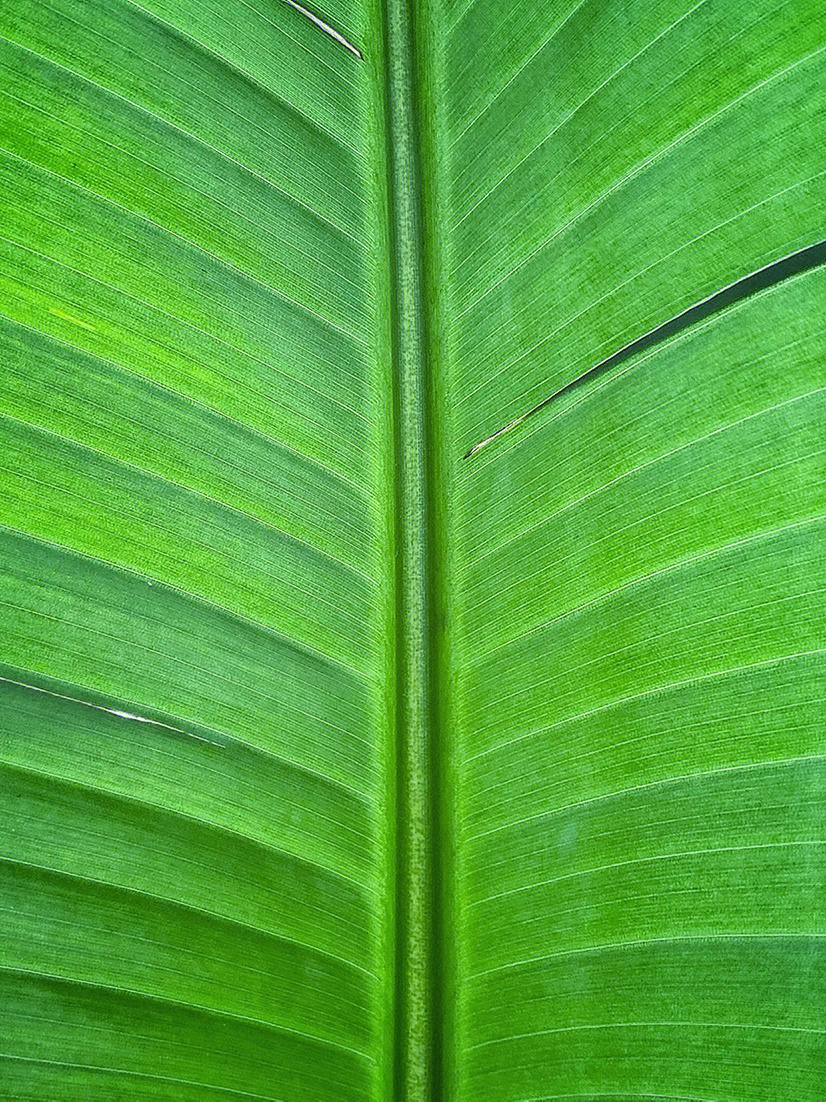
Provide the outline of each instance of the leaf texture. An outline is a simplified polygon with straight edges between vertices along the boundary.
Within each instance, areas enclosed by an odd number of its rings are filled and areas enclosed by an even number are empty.
[[[823,737],[826,688],[826,264],[826,8],[812,0],[552,0],[383,0],[205,0],[12,0],[0,9],[0,433],[0,704],[2,1097],[17,1100],[131,1099],[396,1102],[821,1102],[826,1071],[826,744]]]
[[[456,465],[451,519],[456,801],[456,1098],[489,1100],[604,1099],[816,1099],[824,1071],[824,666],[823,565],[826,512],[824,269],[814,268],[762,290],[591,378]],[[462,454],[618,349],[736,280],[821,239],[826,163],[812,136],[823,125],[826,66],[823,11],[805,4],[571,3],[534,6],[475,2],[456,11],[441,54],[446,96],[438,142],[451,152],[442,176],[447,360],[454,452]]]
[[[380,1092],[386,1028],[388,771],[387,698],[388,514],[382,432],[388,394],[379,333],[379,243],[367,78],[352,58],[285,4],[93,3],[7,4],[0,16],[3,60],[3,370],[2,554],[4,881],[5,1098],[364,1099]],[[335,13],[355,36],[368,33],[361,5],[341,5]]]

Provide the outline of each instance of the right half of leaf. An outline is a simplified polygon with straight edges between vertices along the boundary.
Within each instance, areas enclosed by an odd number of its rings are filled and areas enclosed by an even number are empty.
[[[451,430],[450,525],[456,800],[457,1098],[465,1100],[676,1099],[698,1102],[801,1102],[823,1098],[826,900],[826,749],[824,745],[826,496],[826,272],[817,249],[732,293],[713,310],[535,408],[606,358],[721,290],[826,237],[826,11],[817,3],[607,0],[538,4],[446,3],[438,50],[446,96],[437,139],[450,154],[441,172],[442,311]]]

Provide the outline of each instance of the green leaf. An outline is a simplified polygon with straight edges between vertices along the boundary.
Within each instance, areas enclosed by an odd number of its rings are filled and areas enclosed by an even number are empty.
[[[322,7],[285,0],[10,0],[0,8],[0,432],[0,704],[2,1097],[17,1100],[119,1099],[454,1102],[821,1102],[826,1061],[826,712],[826,230],[826,9],[814,0],[556,0],[548,5],[484,0],[324,0]]]

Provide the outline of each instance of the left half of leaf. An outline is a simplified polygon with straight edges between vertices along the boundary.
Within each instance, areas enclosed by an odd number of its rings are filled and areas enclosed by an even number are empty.
[[[3,805],[0,970],[6,1027],[2,1050],[4,1098],[109,1098],[355,1100],[379,1095],[387,1063],[391,745],[386,690],[392,625],[385,433],[389,415],[380,271],[381,239],[375,84],[370,70],[288,4],[175,0],[59,0],[37,5],[12,1],[0,11],[1,342],[0,577],[0,795]],[[369,50],[370,3],[336,1],[324,16]]]

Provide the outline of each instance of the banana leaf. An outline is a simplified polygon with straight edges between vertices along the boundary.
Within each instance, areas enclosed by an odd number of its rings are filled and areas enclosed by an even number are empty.
[[[826,1059],[826,7],[817,0],[306,0],[6,0],[0,7],[0,925],[0,1094],[4,1099],[310,1102],[823,1102]]]

